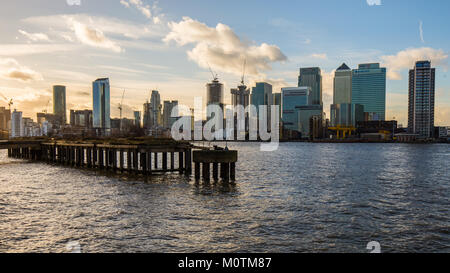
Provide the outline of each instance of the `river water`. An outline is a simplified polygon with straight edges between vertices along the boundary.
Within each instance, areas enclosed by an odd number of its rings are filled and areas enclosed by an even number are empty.
[[[260,152],[258,143],[232,143],[229,148],[240,150],[236,184],[213,183],[209,184],[199,183],[179,175],[159,176],[148,179],[108,175],[91,171],[9,159],[4,151],[0,152],[0,252],[67,252],[67,243],[79,243],[83,252],[308,252],[367,252],[366,247],[370,241],[380,242],[382,252],[450,252],[450,144],[421,145],[395,144],[336,144],[282,143],[277,152]]]

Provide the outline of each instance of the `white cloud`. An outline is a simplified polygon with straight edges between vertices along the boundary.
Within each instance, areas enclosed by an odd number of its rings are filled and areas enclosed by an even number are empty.
[[[72,15],[62,14],[63,15],[40,16],[30,17],[23,20],[26,23],[35,26],[48,29],[50,28],[54,32],[55,36],[62,36],[65,40],[73,34],[73,21],[81,22],[89,27],[89,28],[96,29],[104,33],[104,35],[109,35],[120,36],[131,39],[148,38],[160,37],[165,35],[164,30],[162,26],[158,26],[146,24],[137,24],[133,22],[104,16],[94,16],[86,14],[70,14]]]
[[[448,55],[441,49],[437,50],[432,48],[422,47],[424,48],[410,48],[399,52],[395,55],[382,56],[381,59],[383,63],[388,69],[387,75],[389,79],[394,80],[401,80],[400,70],[408,69],[412,69],[416,61],[425,60],[430,60],[434,66],[445,65],[448,58]]]
[[[143,15],[149,19],[153,18],[152,17],[152,13],[150,5],[148,5],[144,4],[141,0],[120,0],[120,3],[129,9],[131,5],[132,5],[140,11]]]
[[[419,28],[420,38],[422,43],[425,43],[424,36],[423,27],[423,23],[421,20],[419,23]]]
[[[114,42],[106,37],[105,36],[102,31],[88,26],[75,20],[72,20],[72,26],[76,36],[80,42],[87,45],[95,47],[108,49],[118,53],[122,52],[122,48]]]
[[[18,61],[14,59],[10,58],[0,58],[0,70],[3,71],[0,76],[4,78],[22,81],[31,81],[44,80],[41,74],[25,66],[20,65]]]
[[[381,1],[382,0],[366,0],[368,5],[371,6],[377,5],[378,6],[382,4]]]
[[[188,52],[189,58],[194,61],[200,66],[207,69],[209,63],[214,70],[241,75],[242,73],[244,60],[247,61],[246,73],[249,75],[258,75],[263,71],[271,69],[271,63],[288,60],[277,46],[264,43],[260,45],[250,45],[242,41],[233,31],[229,26],[220,23],[214,28],[208,26],[198,21],[192,19],[188,17],[184,17],[182,21],[168,23],[171,31],[164,39],[165,42],[174,41],[181,46],[189,44],[195,44],[194,48]]]
[[[313,58],[325,60],[327,59],[327,54],[323,53],[320,54],[316,53],[314,54],[312,54],[311,57]]]
[[[30,40],[35,41],[50,41],[49,37],[46,34],[42,33],[29,33],[23,30],[19,30],[19,34],[20,33],[26,37]]]

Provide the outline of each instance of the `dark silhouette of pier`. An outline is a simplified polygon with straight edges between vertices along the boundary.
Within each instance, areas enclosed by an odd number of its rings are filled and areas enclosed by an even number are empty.
[[[225,181],[235,180],[236,164],[238,158],[237,151],[230,151],[223,149],[216,149],[212,150],[194,146],[188,142],[179,142],[171,140],[151,139],[134,139],[130,140],[124,139],[94,140],[25,140],[18,140],[0,141],[0,149],[7,149],[9,157],[14,158],[82,168],[103,170],[118,173],[141,174],[146,176],[154,174],[177,173],[191,176],[193,171],[193,160],[195,164],[195,177],[198,181],[202,172],[202,178],[208,182],[211,178],[211,163],[213,171],[212,177],[216,182],[219,178],[219,165],[220,167],[220,178]]]

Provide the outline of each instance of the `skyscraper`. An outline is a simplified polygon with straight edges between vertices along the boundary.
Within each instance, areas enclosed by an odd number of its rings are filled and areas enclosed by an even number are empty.
[[[312,97],[312,104],[317,105],[321,105],[323,104],[322,97],[322,80],[321,69],[318,67],[312,67],[310,68],[301,68],[300,71],[299,79],[298,83],[298,87],[306,86],[311,87]]]
[[[16,110],[15,109],[11,116],[11,138],[15,138],[23,136],[23,130],[24,132],[23,126],[24,128],[23,123],[22,112],[19,112]]]
[[[231,89],[232,99],[232,105],[235,106],[241,105],[245,108],[249,105],[250,91],[244,84],[242,84],[236,89]]]
[[[99,133],[104,134],[109,134],[111,128],[110,111],[110,84],[108,78],[97,79],[97,80],[93,82],[93,127],[99,130]]]
[[[175,114],[175,117],[172,117],[172,112],[174,108],[178,106],[178,101],[164,101],[163,116],[163,127],[166,129],[171,129],[172,126],[177,119],[178,113]]]
[[[282,106],[283,110],[282,115],[282,119],[284,127],[290,130],[296,131],[300,132],[299,119],[299,110],[301,106],[305,106],[310,105],[312,100],[311,91],[311,87],[291,87],[287,88],[282,88]]]
[[[160,95],[158,90],[152,90],[151,98],[150,102],[145,103],[144,106],[144,128],[148,130],[154,129],[162,125],[162,108]]]
[[[5,108],[6,107],[0,107],[0,130],[8,131],[9,129],[9,125],[11,117],[11,115],[10,110]]]
[[[352,97],[352,70],[344,63],[336,70],[334,79],[333,100],[333,104],[351,103]]]
[[[66,87],[64,86],[56,85],[54,86],[53,87],[53,111],[54,115],[58,117],[62,125],[66,124],[67,120],[66,107]]]
[[[141,127],[141,112],[139,111],[134,111],[134,125],[139,128]]]
[[[434,136],[434,119],[435,97],[435,68],[431,68],[431,61],[418,61],[413,69],[409,71],[409,93],[408,116],[408,128],[409,132],[417,134],[423,138],[429,138]]]
[[[358,68],[352,71],[351,104],[360,104],[364,106],[364,112],[372,114],[370,115],[376,114],[380,120],[385,120],[386,110],[386,68],[381,68],[379,63],[371,63],[367,64],[360,64]]]
[[[258,117],[259,119],[259,106],[267,106],[267,121],[268,127],[271,123],[271,106],[273,103],[272,85],[268,83],[264,82],[260,82],[255,85],[257,86],[252,88],[251,100],[251,104],[255,106],[258,114],[257,118]]]
[[[219,82],[217,78],[214,78],[213,82],[207,84],[207,105],[211,105],[213,104],[221,106],[223,109],[224,101],[224,93],[223,84]]]
[[[275,105],[279,106],[279,117],[281,121],[282,113],[282,97],[281,93],[273,93],[273,105]]]

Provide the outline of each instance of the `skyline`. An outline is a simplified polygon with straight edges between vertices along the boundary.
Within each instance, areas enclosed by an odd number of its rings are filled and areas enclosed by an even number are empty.
[[[376,1],[354,0],[341,3],[327,1],[291,3],[287,2],[277,3],[248,1],[239,4],[240,9],[236,11],[237,2],[218,2],[216,11],[199,4],[205,1],[191,1],[187,3],[175,1],[156,2],[152,1],[81,1],[81,5],[68,5],[66,1],[45,0],[39,8],[30,8],[25,0],[5,4],[0,21],[8,27],[0,30],[0,91],[4,96],[15,98],[13,107],[34,118],[36,112],[41,112],[52,98],[52,85],[67,85],[67,110],[92,108],[92,83],[96,78],[107,77],[111,79],[111,117],[119,117],[118,105],[124,88],[128,91],[124,101],[124,117],[133,118],[133,110],[140,110],[153,89],[159,89],[163,100],[177,100],[182,104],[193,106],[193,96],[202,96],[206,102],[206,84],[212,80],[208,67],[209,63],[224,85],[225,103],[231,104],[231,89],[238,85],[242,75],[242,63],[245,58],[248,64],[246,86],[253,87],[256,81],[266,81],[274,85],[274,92],[281,92],[281,87],[297,87],[299,68],[319,66],[322,70],[324,110],[330,119],[329,111],[332,100],[334,71],[345,61],[353,70],[361,63],[380,62],[387,70],[387,120],[395,118],[406,127],[408,111],[408,71],[414,67],[415,60],[431,60],[436,70],[436,126],[448,126],[450,122],[450,81],[447,64],[450,38],[445,34],[450,24],[445,20],[444,6],[450,6],[446,1],[439,1],[439,6],[418,2],[413,5],[405,1],[381,1],[380,5],[369,5]],[[399,11],[405,4],[409,6],[408,15]],[[291,9],[303,11],[299,19]],[[0,106],[7,106],[6,100],[1,97]],[[396,21],[385,20],[381,23],[380,18],[392,18]],[[98,12],[107,2],[108,8]],[[319,18],[316,14],[322,14],[325,19]]]

